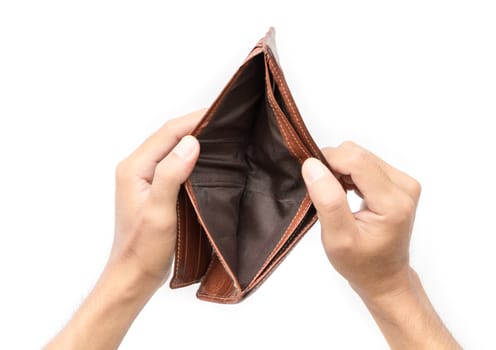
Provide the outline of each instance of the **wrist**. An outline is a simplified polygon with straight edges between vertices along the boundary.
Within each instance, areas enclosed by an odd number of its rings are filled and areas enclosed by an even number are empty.
[[[460,349],[459,345],[446,328],[433,308],[417,274],[410,266],[404,282],[401,288],[396,288],[380,294],[370,295],[360,295],[365,304],[371,313],[392,349]]]
[[[386,286],[382,289],[370,291],[371,290],[362,291],[358,293],[361,298],[369,310],[375,315],[383,317],[395,317],[394,313],[403,309],[408,306],[416,304],[421,301],[420,297],[422,288],[420,280],[416,272],[409,266],[408,270],[396,279],[398,281],[387,283]]]
[[[124,302],[128,301],[135,302],[141,301],[146,302],[156,291],[161,286],[161,282],[145,273],[130,260],[122,257],[112,257],[107,263],[102,273],[98,282],[104,289],[108,289],[119,300]]]
[[[45,349],[111,349],[116,348],[129,327],[140,311],[158,288],[157,284],[138,270],[136,266],[124,259],[119,259],[112,257],[108,262],[95,286],[76,313],[70,322],[52,342]]]
[[[350,281],[351,286],[364,302],[365,304],[369,305],[381,304],[395,298],[400,295],[409,294],[414,294],[420,285],[420,281],[416,272],[408,264],[394,274],[381,279],[375,278],[367,283],[354,283]]]

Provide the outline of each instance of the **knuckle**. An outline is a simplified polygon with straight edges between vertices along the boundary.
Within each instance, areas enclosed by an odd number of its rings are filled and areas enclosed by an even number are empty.
[[[172,118],[174,119],[169,119],[166,123],[165,121],[164,128],[165,132],[169,133],[173,133],[173,131],[177,129],[179,124],[180,124],[180,119],[178,118]]]
[[[164,129],[169,129],[174,127],[176,123],[177,123],[175,118],[167,120],[164,124]]]
[[[360,147],[355,147],[351,149],[350,150],[348,157],[348,162],[351,167],[355,168],[361,164],[363,164],[363,162],[368,161],[370,154],[368,151]]]
[[[354,167],[358,166],[364,162],[369,162],[374,160],[374,156],[371,152],[357,144],[352,141],[344,141],[339,147],[346,157],[345,158],[349,166]]]
[[[321,149],[321,151],[326,159],[329,160],[329,158],[331,155],[333,151],[334,150],[330,147],[325,147]]]
[[[410,196],[405,195],[397,201],[396,200],[394,213],[397,220],[397,221],[401,222],[405,221],[410,220],[414,213],[416,208],[416,205],[414,201]]]
[[[339,148],[346,149],[353,149],[359,147],[356,143],[350,140],[347,140],[343,142],[339,145]]]
[[[411,188],[411,192],[413,196],[417,199],[419,198],[422,190],[422,187],[419,181],[413,178],[412,177],[410,186]]]
[[[163,138],[165,139],[169,138],[174,137],[174,130],[176,130],[178,121],[177,123],[176,119],[168,119],[163,125],[160,131],[162,135]]]
[[[126,158],[118,163],[115,169],[115,172],[116,180],[119,181],[125,180],[129,175],[129,160]]]

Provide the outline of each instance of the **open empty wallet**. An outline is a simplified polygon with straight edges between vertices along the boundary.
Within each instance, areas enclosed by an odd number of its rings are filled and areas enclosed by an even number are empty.
[[[191,134],[199,139],[201,147],[199,159],[191,175],[181,188],[177,205],[178,219],[176,251],[174,273],[170,283],[171,288],[177,288],[201,281],[197,297],[203,300],[221,303],[236,303],[242,300],[265,280],[295,245],[317,220],[316,211],[312,205],[301,175],[301,166],[306,158],[315,157],[327,164],[304,124],[290,92],[279,63],[274,40],[274,29],[270,28],[265,38],[261,39],[209,109]]]

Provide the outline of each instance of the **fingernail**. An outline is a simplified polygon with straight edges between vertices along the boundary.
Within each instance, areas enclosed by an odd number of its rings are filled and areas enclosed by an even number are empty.
[[[313,158],[309,158],[305,163],[305,169],[304,174],[306,174],[305,179],[307,183],[313,183],[322,178],[329,173],[329,171],[325,165],[317,159]]]
[[[197,145],[196,146],[196,141],[193,137],[188,135],[188,136],[183,137],[180,142],[176,145],[173,151],[174,153],[180,157],[185,160],[188,160],[194,152]]]

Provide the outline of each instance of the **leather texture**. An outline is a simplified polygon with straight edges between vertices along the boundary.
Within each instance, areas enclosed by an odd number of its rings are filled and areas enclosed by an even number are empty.
[[[306,190],[301,174],[301,164],[309,157],[315,157],[327,164],[323,156],[307,130],[292,97],[279,64],[274,37],[275,33],[272,27],[263,39],[261,39],[209,109],[191,134],[199,139],[201,147],[199,159],[190,177],[181,188],[177,205],[178,221],[175,265],[170,287],[177,288],[201,281],[197,297],[203,300],[221,303],[237,303],[257,288],[264,281],[315,222],[317,217]]]

